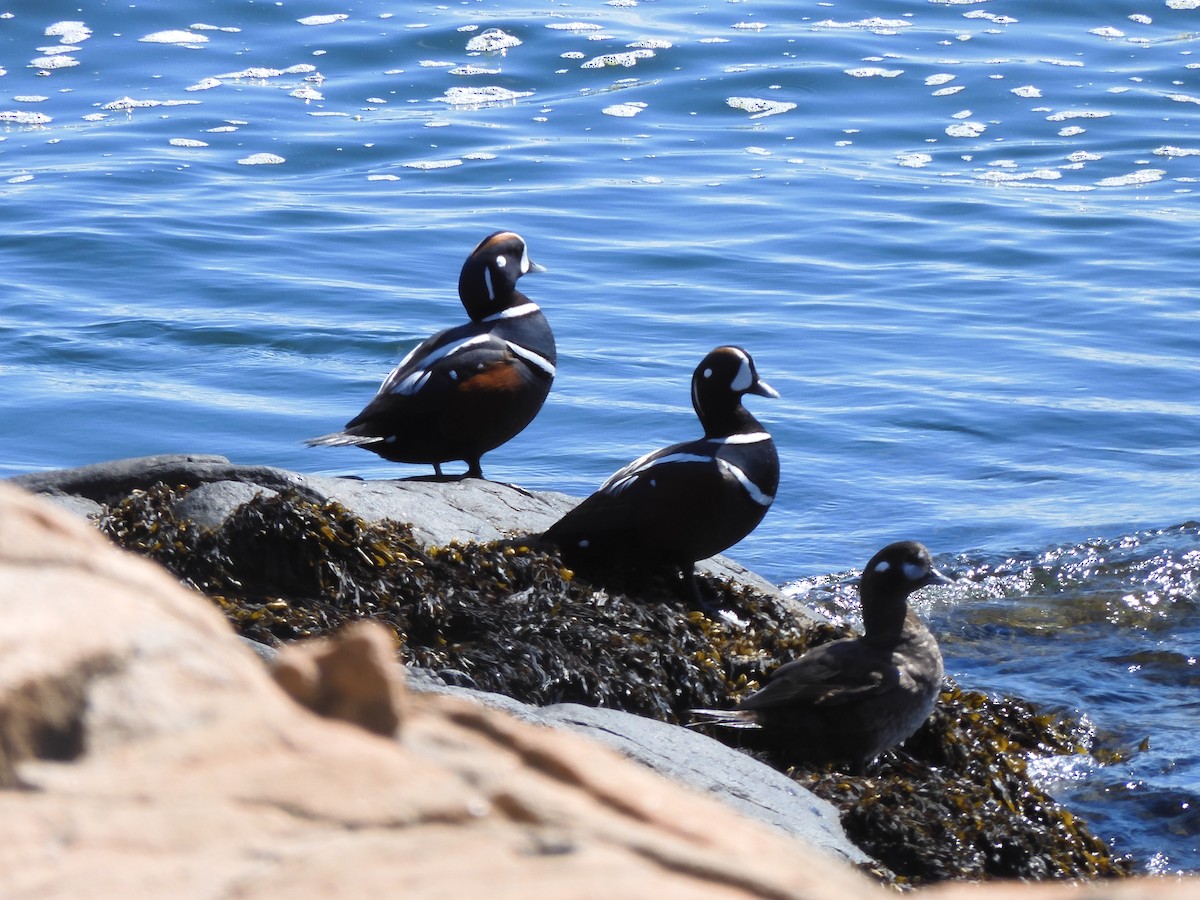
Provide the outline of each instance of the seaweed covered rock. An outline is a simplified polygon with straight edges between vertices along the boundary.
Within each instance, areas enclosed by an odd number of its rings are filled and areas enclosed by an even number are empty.
[[[156,559],[219,604],[244,636],[271,642],[322,634],[352,620],[371,617],[393,628],[409,661],[458,681],[538,705],[567,702],[625,710],[669,722],[684,721],[690,708],[723,705],[758,686],[774,668],[815,644],[844,635],[846,630],[800,618],[778,596],[726,580],[709,580],[708,590],[719,598],[722,616],[691,610],[668,581],[640,585],[635,595],[594,589],[565,570],[556,556],[510,543],[423,545],[408,527],[391,522],[366,523],[337,503],[286,488],[253,498],[213,529],[200,528],[178,513],[190,488],[159,485],[108,504],[99,526],[120,544]],[[1024,751],[1074,752],[1060,724],[1022,704],[999,702],[950,687],[931,721],[866,779],[794,769],[792,777],[841,808],[845,829],[899,881],[922,883],[957,877],[1071,878],[1124,875],[1128,867],[1072,815],[1036,788],[1021,762]],[[719,735],[788,770],[787,749],[771,746],[769,733]]]
[[[1067,723],[1020,700],[992,698],[949,682],[932,717],[905,743],[901,752],[889,754],[869,777],[851,778],[834,773],[793,773],[798,781],[842,810],[842,823],[849,837],[906,883],[919,884],[953,879],[1021,878],[1034,880],[1124,877],[1132,872],[1129,859],[1113,856],[1107,844],[1033,782],[1026,765],[1026,756],[1085,752]]]
[[[124,546],[157,560],[194,588],[216,600],[243,636],[270,643],[317,635],[366,616],[393,627],[408,662],[537,705],[572,702],[609,707],[676,722],[692,707],[721,703],[741,673],[755,668],[753,659],[766,653],[777,659],[802,651],[813,635],[773,598],[732,582],[710,580],[709,588],[738,619],[714,619],[686,608],[671,582],[651,582],[637,597],[593,591],[543,551],[495,543],[422,549],[407,526],[389,522],[367,524],[335,502],[316,503],[290,490],[254,497],[216,529],[202,529],[175,514],[188,488],[159,486],[134,492],[109,508],[100,521],[101,530]]]

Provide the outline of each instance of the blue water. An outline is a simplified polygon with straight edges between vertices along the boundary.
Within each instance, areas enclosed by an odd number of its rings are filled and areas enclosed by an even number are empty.
[[[385,477],[422,473],[355,450],[306,450],[300,440],[335,429],[362,407],[394,362],[424,335],[463,319],[454,291],[462,258],[490,230],[516,229],[548,271],[521,284],[545,309],[559,340],[560,373],[547,407],[526,433],[483,459],[489,478],[585,494],[632,456],[696,433],[687,384],[699,357],[720,342],[745,345],[783,399],[750,401],[779,444],[784,484],[765,523],[730,555],[804,596],[811,578],[861,565],[882,544],[899,537],[923,539],[964,581],[925,607],[944,640],[950,671],[967,686],[1008,691],[1082,712],[1101,738],[1151,745],[1124,764],[1047,774],[1117,848],[1151,871],[1200,870],[1200,760],[1193,751],[1200,559],[1197,513],[1200,335],[1195,263],[1200,221],[1200,9],[1193,0],[794,3],[790,0],[406,4],[229,0],[127,4],[19,0],[0,11],[0,379],[0,475],[152,453],[206,452],[303,471]]]

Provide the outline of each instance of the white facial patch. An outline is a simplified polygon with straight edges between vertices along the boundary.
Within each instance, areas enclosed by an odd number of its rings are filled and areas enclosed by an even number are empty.
[[[711,368],[705,368],[702,373],[702,377],[706,379],[711,378],[713,371]]]
[[[908,561],[903,564],[903,571],[907,580],[912,581],[918,581],[924,579],[927,574],[925,567],[918,563]]]
[[[889,571],[891,567],[889,563],[886,560],[882,560],[876,564],[873,570],[878,573],[881,573]]]
[[[496,294],[493,286],[490,269],[486,268],[484,270],[484,279],[488,297],[491,301],[496,299]]]
[[[523,275],[529,272],[531,268],[531,262],[529,258],[527,248],[522,243],[522,254],[520,262],[520,271]]]
[[[737,374],[732,381],[730,386],[733,390],[741,392],[749,390],[754,385],[754,378],[749,360],[743,354],[739,354],[741,357],[741,364]]]
[[[503,255],[498,255],[496,258],[496,263],[498,267],[502,269],[507,266],[507,258]]]

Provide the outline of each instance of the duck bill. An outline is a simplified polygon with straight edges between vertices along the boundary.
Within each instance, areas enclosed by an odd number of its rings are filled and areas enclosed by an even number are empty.
[[[527,263],[529,267],[526,274],[529,273],[545,273],[549,271],[547,268],[531,260]]]
[[[954,580],[936,569],[931,569],[929,573],[923,581],[921,586],[938,585],[950,585],[954,583]]]
[[[753,385],[746,391],[748,393],[773,399],[777,399],[781,396],[777,390],[761,379],[757,379]]]

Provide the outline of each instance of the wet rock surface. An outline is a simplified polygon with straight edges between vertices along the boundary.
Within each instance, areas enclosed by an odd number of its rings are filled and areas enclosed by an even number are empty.
[[[726,748],[671,723],[687,722],[691,708],[729,705],[806,647],[841,636],[762,580],[724,560],[706,568],[705,585],[723,613],[693,609],[670,579],[598,590],[572,576],[555,556],[516,543],[485,543],[542,530],[573,502],[571,498],[470,479],[361,482],[232,465],[219,457],[161,457],[20,478],[27,488],[97,502],[95,521],[118,544],[157,561],[217,603],[241,635],[268,645],[322,635],[363,618],[389,626],[409,662],[452,684],[513,698],[523,716],[585,728],[660,771],[729,796],[758,792],[747,804],[758,817],[824,846],[888,879],[917,884],[959,877],[1079,878],[1123,875],[1129,868],[1078,820],[1035,787],[1024,768],[1023,753],[1081,753],[1066,724],[1018,702],[1000,701],[947,684],[936,714],[900,752],[885,759],[865,778],[798,769],[764,732],[712,733],[750,753],[740,771]],[[858,849],[847,845],[824,805],[800,785],[833,802]],[[800,826],[788,820],[806,807],[816,814]]]

